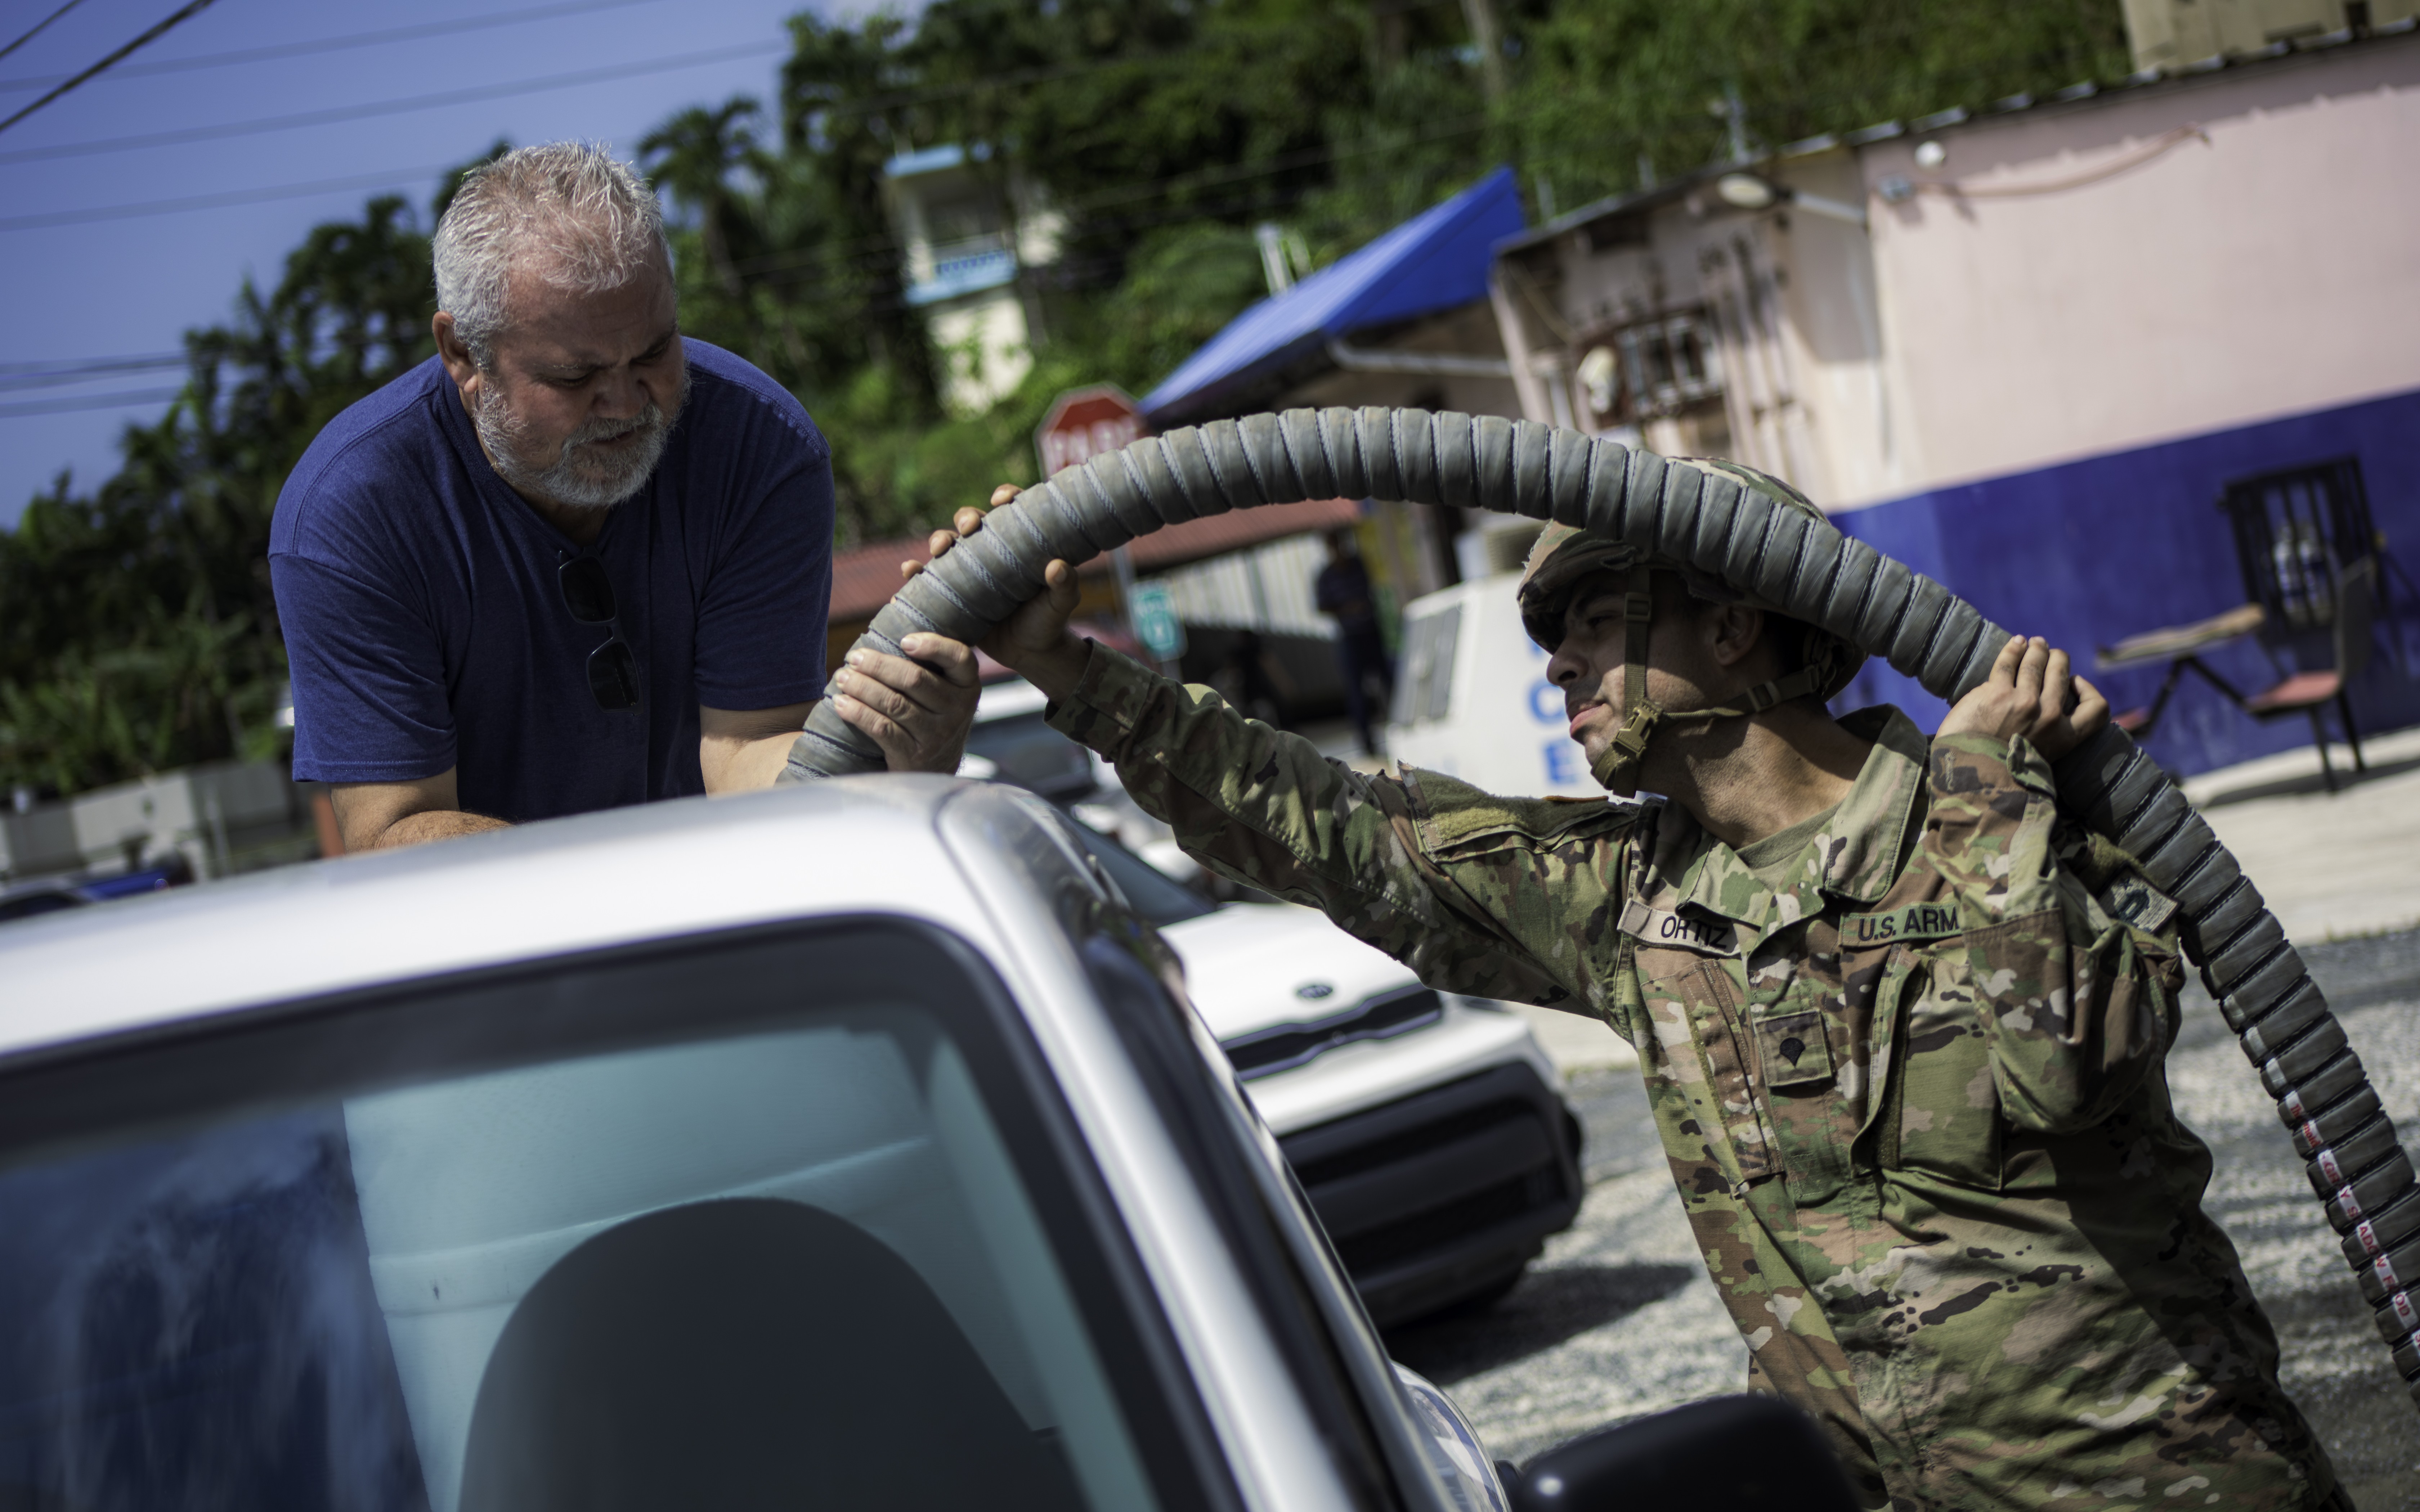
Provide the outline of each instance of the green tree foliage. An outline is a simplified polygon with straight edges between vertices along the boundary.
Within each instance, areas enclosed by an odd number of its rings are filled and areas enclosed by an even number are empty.
[[[1748,145],[1769,147],[1961,106],[1974,111],[1995,100],[2121,76],[2131,69],[2120,8],[2110,0],[1593,0],[1557,7],[1522,30],[1525,62],[1498,129],[1503,150],[1555,185],[1563,206],[1637,187],[1642,160],[1668,177],[1729,152],[1727,104],[1736,99]]]
[[[800,395],[832,441],[844,543],[904,535],[1034,471],[1031,433],[1056,391],[1106,380],[1143,393],[1264,291],[1253,226],[1278,221],[1325,264],[1506,162],[1563,208],[1716,162],[1741,138],[1752,148],[2126,71],[2118,0],[933,0],[911,22],[887,12],[843,23],[802,13],[771,105],[742,98],[680,111],[644,138],[639,155],[670,204],[685,330],[738,352]],[[87,495],[60,479],[0,544],[0,779],[69,790],[266,745],[283,661],[262,554],[277,489],[313,435],[340,409],[427,355],[431,296],[425,229],[397,199],[313,232],[266,299],[247,285],[228,324],[191,334],[187,394],[158,424],[128,428],[121,471]],[[1005,203],[1012,185],[1035,191],[1064,225],[1059,259],[1023,274],[1037,330],[1032,374],[985,415],[946,413],[923,314],[908,305],[881,170],[902,151],[965,144]],[[1491,69],[1473,42],[1473,7],[1493,16],[1502,53]]]
[[[427,236],[402,199],[373,199],[359,221],[319,225],[288,258],[283,279],[266,298],[247,282],[229,323],[188,333],[189,374],[184,393],[159,423],[126,428],[121,470],[90,494],[78,493],[64,474],[0,541],[0,607],[10,633],[0,640],[0,783],[67,793],[201,761],[264,752],[274,744],[271,717],[285,671],[266,560],[269,525],[279,487],[310,441],[340,410],[429,354],[433,294]]]

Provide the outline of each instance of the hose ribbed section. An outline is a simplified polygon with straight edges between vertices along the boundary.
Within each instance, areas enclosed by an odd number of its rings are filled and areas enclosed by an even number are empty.
[[[1260,414],[1151,437],[1066,470],[988,516],[985,528],[906,584],[857,644],[898,656],[902,637],[922,630],[976,641],[1041,591],[1050,559],[1080,563],[1167,524],[1268,503],[1335,498],[1373,498],[1484,509],[1598,530],[1695,564],[1854,642],[1951,702],[1982,681],[2009,634],[1936,582],[1728,477],[1569,430],[1497,418],[1370,407]],[[2183,947],[2273,1097],[2407,1386],[2420,1399],[2420,1185],[2356,1054],[2258,892],[2173,781],[2114,725],[2056,764],[2063,806],[2137,857],[2155,885],[2180,903]],[[833,713],[829,696],[816,705],[790,757],[785,781],[882,769],[880,750]]]

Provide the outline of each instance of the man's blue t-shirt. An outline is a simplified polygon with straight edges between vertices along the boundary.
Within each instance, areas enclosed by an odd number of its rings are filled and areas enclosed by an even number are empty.
[[[702,342],[687,340],[690,392],[647,487],[611,510],[592,551],[610,576],[622,632],[640,663],[644,711],[605,712],[591,695],[585,662],[611,630],[574,620],[561,594],[558,566],[582,550],[514,493],[488,463],[455,384],[434,358],[349,409],[318,436],[281,492],[271,530],[270,565],[294,687],[296,778],[336,783],[416,780],[456,767],[462,809],[518,823],[703,792],[698,706],[747,711],[805,702],[822,693],[834,498],[828,444],[796,399],[743,360]]]

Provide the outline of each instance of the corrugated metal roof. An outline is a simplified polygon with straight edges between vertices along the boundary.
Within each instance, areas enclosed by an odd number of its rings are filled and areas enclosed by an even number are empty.
[[[1360,517],[1357,501],[1334,499],[1259,506],[1175,523],[1134,541],[1129,550],[1139,572],[1168,568],[1294,534],[1355,525]]]
[[[1220,398],[1354,332],[1449,309],[1486,297],[1493,245],[1525,224],[1512,172],[1501,167],[1470,187],[1239,316],[1142,400],[1143,410],[1160,427],[1218,414]]]
[[[1360,512],[1357,501],[1339,499],[1268,505],[1228,512],[1170,525],[1132,542],[1131,556],[1137,571],[1157,571],[1287,536],[1357,523]],[[873,544],[835,553],[829,620],[835,625],[856,622],[871,616],[899,590],[901,563],[926,559],[925,536]],[[1098,570],[1108,571],[1107,559],[1094,558]]]

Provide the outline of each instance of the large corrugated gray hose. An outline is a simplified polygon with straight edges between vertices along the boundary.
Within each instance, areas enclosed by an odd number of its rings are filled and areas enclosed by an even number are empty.
[[[1176,430],[1073,466],[987,517],[985,527],[915,578],[877,614],[858,644],[898,656],[900,639],[918,630],[975,641],[1041,592],[1048,561],[1082,562],[1167,524],[1268,503],[1367,497],[1491,510],[1590,528],[1696,564],[1851,640],[1951,702],[1982,681],[2009,635],[1940,584],[1736,481],[1577,432],[1493,417],[1373,408],[1287,410]],[[2183,946],[2277,1105],[2405,1382],[2420,1399],[2420,1186],[2357,1056],[2260,894],[2176,785],[2114,725],[2056,764],[2062,805],[2138,858],[2155,884],[2180,904]],[[815,707],[788,761],[788,781],[881,769],[880,750],[834,714],[829,697]]]

